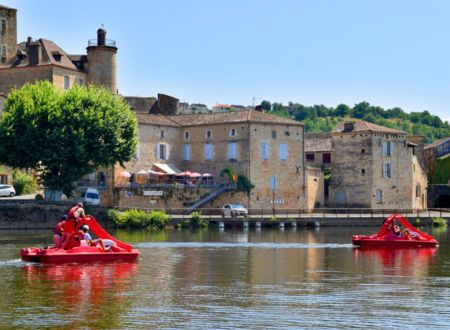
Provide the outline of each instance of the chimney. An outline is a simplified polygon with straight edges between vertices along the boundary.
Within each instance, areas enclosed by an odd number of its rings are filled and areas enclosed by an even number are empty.
[[[36,42],[32,42],[29,44],[27,44],[27,50],[29,62],[29,65],[36,65],[40,63],[41,57],[41,53],[40,44],[37,40]]]
[[[26,45],[28,46],[33,42],[32,37],[29,36],[27,39],[27,41]]]
[[[258,111],[264,113],[265,112],[263,107],[260,105],[259,105],[255,107],[255,111]]]
[[[346,132],[350,132],[354,130],[354,126],[355,122],[353,121],[348,121],[344,123],[344,130],[342,131]]]
[[[105,46],[106,40],[106,30],[102,28],[99,28],[97,31],[97,46]]]

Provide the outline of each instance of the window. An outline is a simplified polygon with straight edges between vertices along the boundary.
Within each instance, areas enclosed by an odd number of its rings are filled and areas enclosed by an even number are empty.
[[[269,143],[265,142],[261,142],[261,156],[263,160],[268,160],[270,156],[269,155]]]
[[[323,164],[330,164],[331,162],[331,154],[329,153],[323,153],[322,158],[323,158],[322,161],[323,159]]]
[[[361,153],[364,154],[365,153],[365,149],[361,149]]]
[[[168,145],[165,143],[159,143],[157,146],[157,157],[155,157],[159,160],[168,160],[169,158],[169,145]]]
[[[421,188],[419,184],[417,184],[416,187],[416,197],[420,197],[421,195]]]
[[[315,160],[315,154],[313,153],[306,153],[306,159],[307,161],[311,161],[314,162]]]
[[[365,169],[361,169],[361,175],[364,176],[365,176]]]
[[[185,140],[189,140],[190,138],[190,132],[184,132],[184,138]]]
[[[104,172],[100,171],[97,176],[97,185],[100,186],[105,186],[106,182],[106,176]]]
[[[160,138],[164,138],[165,134],[165,132],[166,131],[162,130],[160,132]]]
[[[390,141],[383,141],[382,150],[382,155],[385,156],[392,156],[394,152],[394,143]]]
[[[1,174],[0,177],[0,183],[3,184],[7,184],[8,182],[8,176],[4,174]]]
[[[339,203],[345,203],[346,201],[346,195],[344,191],[340,190],[337,190],[335,194],[336,198],[336,202]]]
[[[236,129],[231,129],[229,133],[230,136],[235,137],[236,135]]]
[[[388,178],[392,178],[393,170],[393,164],[391,163],[383,163],[383,177]]]
[[[274,129],[271,133],[272,139],[276,139],[277,135],[277,133]]]
[[[0,25],[1,30],[0,30],[2,35],[4,35],[6,32],[6,19],[1,19],[1,27]]]
[[[136,149],[136,152],[134,158],[135,159],[137,160],[140,159],[140,146],[138,145]]]
[[[64,90],[68,90],[70,87],[70,77],[66,75],[64,77]]]
[[[383,195],[382,190],[377,190],[376,193],[376,202],[378,203],[382,203],[382,201]]]
[[[82,78],[78,78],[78,84],[79,86],[83,86],[84,84],[84,80]]]
[[[237,143],[235,142],[229,142],[228,145],[228,152],[229,160],[236,160],[237,158]]]
[[[287,144],[285,143],[280,143],[279,146],[279,159],[282,160],[287,160],[288,156],[288,151]]]
[[[7,48],[6,45],[2,45],[1,48],[1,62],[3,63],[7,62],[6,61]]]
[[[209,130],[206,130],[205,138],[209,140],[210,139],[212,138],[212,131],[208,129]]]
[[[186,161],[191,161],[191,145],[189,144],[183,144],[183,160]]]
[[[277,180],[276,176],[270,176],[270,180],[269,182],[270,186],[270,190],[273,191],[275,191],[277,188]]]
[[[204,159],[207,160],[212,160],[213,158],[213,145],[210,143],[208,143],[204,145]]]

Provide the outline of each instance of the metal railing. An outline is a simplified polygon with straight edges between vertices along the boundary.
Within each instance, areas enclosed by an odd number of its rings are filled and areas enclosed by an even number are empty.
[[[105,39],[105,43],[104,46],[111,47],[116,47],[116,41],[114,40],[109,39]],[[88,47],[99,46],[98,41],[98,39],[90,39],[92,40],[88,40]]]

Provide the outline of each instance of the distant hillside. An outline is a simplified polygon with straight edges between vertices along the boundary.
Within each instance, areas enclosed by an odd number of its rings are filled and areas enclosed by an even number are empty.
[[[407,113],[400,108],[384,109],[378,106],[371,105],[367,102],[361,102],[352,107],[344,104],[341,104],[334,108],[322,105],[306,106],[299,104],[290,102],[287,106],[280,103],[272,103],[264,100],[261,104],[266,111],[276,115],[301,121],[305,124],[306,132],[325,132],[330,131],[341,121],[353,118],[360,119],[387,127],[404,131],[410,134],[423,135],[427,144],[441,138],[450,136],[450,125],[448,121],[443,121],[437,116],[431,115],[428,111]]]

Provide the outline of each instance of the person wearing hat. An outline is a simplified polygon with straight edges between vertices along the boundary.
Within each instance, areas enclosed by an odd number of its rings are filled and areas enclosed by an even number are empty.
[[[82,226],[82,231],[83,235],[82,237],[86,242],[89,246],[99,246],[100,250],[104,252],[105,250],[106,252],[102,239],[99,238],[95,240],[94,241],[89,233],[89,226],[85,224],[85,225]]]

